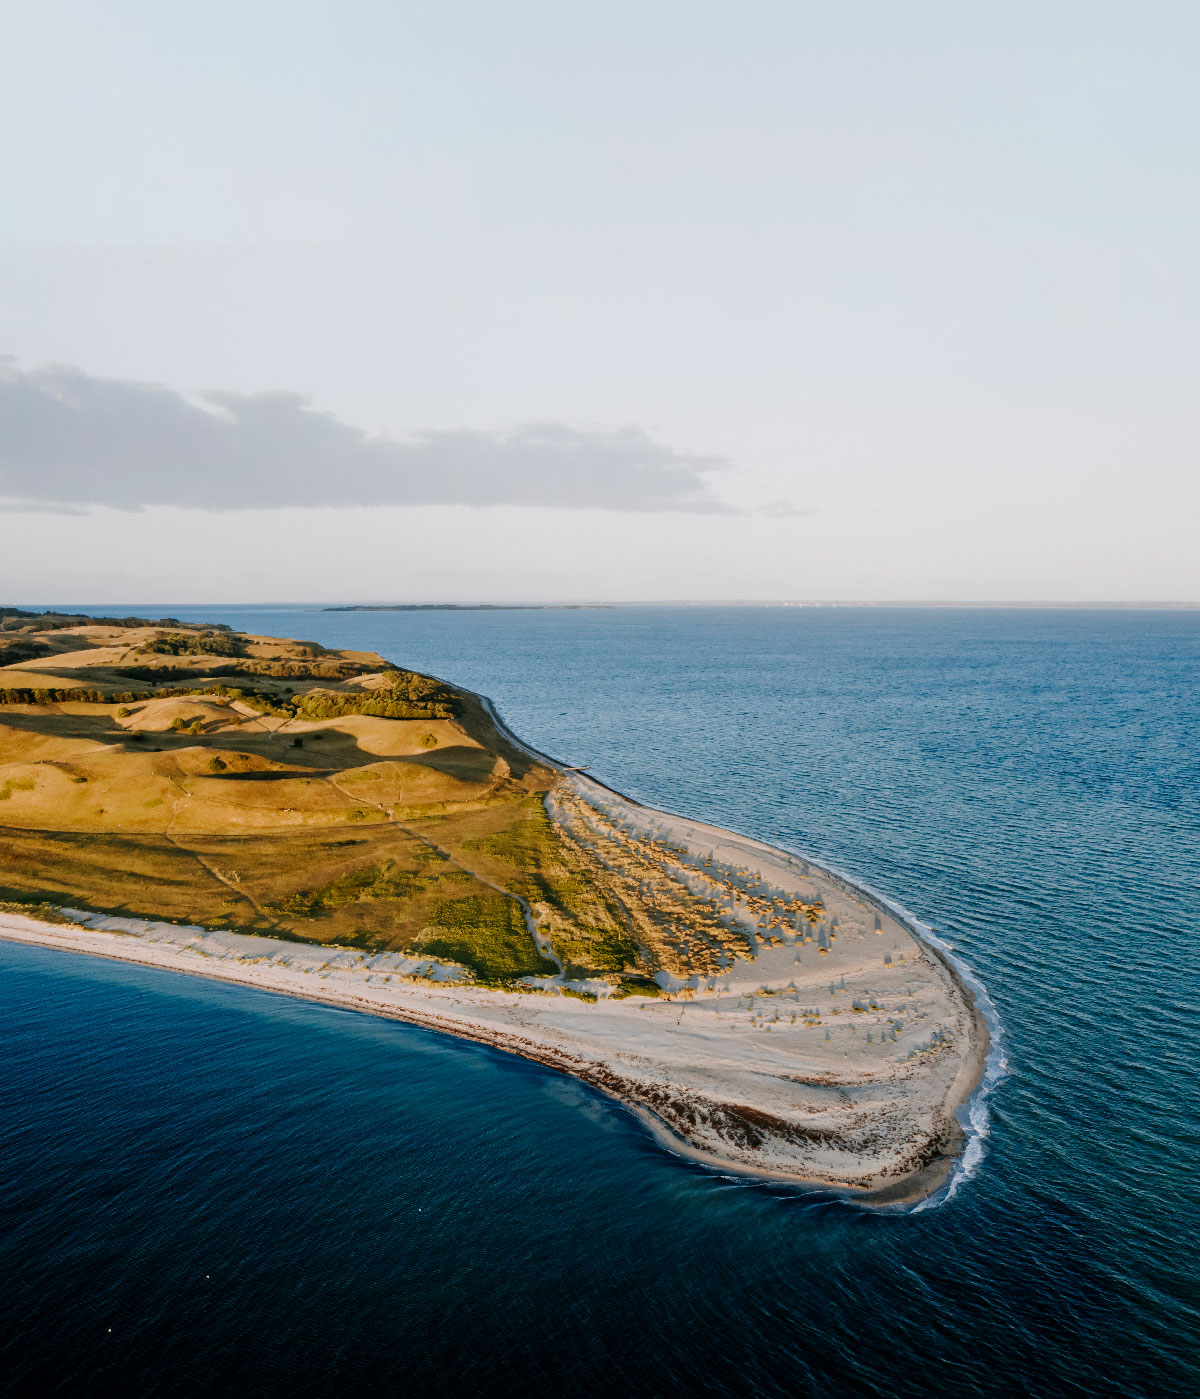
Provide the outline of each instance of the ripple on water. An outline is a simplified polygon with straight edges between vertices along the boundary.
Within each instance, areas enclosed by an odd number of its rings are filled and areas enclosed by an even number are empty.
[[[952,943],[995,1001],[1009,1067],[972,1139],[981,1150],[942,1209],[874,1215],[826,1198],[724,1180],[661,1151],[621,1107],[489,1050],[291,1002],[99,964],[77,971],[30,949],[3,949],[5,1074],[0,1082],[0,1129],[9,1184],[0,1252],[6,1373],[14,1386],[82,1392],[136,1375],[142,1392],[326,1393],[353,1386],[419,1392],[452,1377],[460,1393],[569,1393],[592,1387],[659,1395],[927,1395],[931,1383],[953,1395],[1190,1393],[1200,1366],[1191,1241],[1200,1225],[1197,1148],[1200,972],[1200,619],[1193,614],[684,608],[581,613],[339,614],[290,611],[205,613],[258,630],[371,649],[490,693],[519,734],[630,794],[807,853],[885,891]]]

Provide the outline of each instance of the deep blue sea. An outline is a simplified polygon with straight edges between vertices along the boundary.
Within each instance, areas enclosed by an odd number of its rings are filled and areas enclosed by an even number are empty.
[[[1190,1395],[1200,1390],[1200,613],[1163,612],[629,607],[589,612],[331,613],[308,608],[207,608],[173,614],[367,649],[488,693],[523,738],[632,795],[810,853],[883,891],[935,927],[986,984],[1004,1027],[1008,1075],[994,1090],[981,1162],[945,1204],[913,1214],[883,1215],[791,1189],[730,1180],[664,1153],[624,1109],[571,1080],[497,1052],[394,1023],[192,978],[0,942],[0,1389],[12,1394],[841,1396]]]

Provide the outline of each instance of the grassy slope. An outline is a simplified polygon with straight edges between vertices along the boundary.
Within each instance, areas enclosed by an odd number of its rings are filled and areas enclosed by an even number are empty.
[[[556,970],[533,946],[517,896],[526,900],[571,972],[637,969],[640,956],[619,909],[546,817],[541,799],[555,775],[503,741],[474,697],[400,673],[370,653],[332,652],[308,643],[223,633],[206,642],[199,627],[46,626],[18,617],[0,631],[15,660],[0,669],[0,690],[85,690],[105,696],[207,686],[210,694],[107,701],[0,704],[0,900],[53,903],[363,948],[407,950],[457,960],[487,984]],[[315,721],[290,715],[358,707],[380,694],[414,701],[421,718],[386,718],[354,712]],[[214,666],[242,665],[245,675],[214,674]]]

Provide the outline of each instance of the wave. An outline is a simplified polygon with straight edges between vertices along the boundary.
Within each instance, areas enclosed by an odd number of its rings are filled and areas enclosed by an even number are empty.
[[[865,894],[896,917],[921,942],[935,950],[967,988],[989,1031],[989,1048],[980,1080],[965,1103],[955,1113],[967,1140],[946,1183],[903,1213],[916,1213],[945,1204],[956,1194],[962,1183],[974,1177],[984,1157],[986,1141],[990,1134],[989,1100],[994,1088],[1008,1075],[1005,1032],[996,1007],[982,981],[952,947],[927,924],[894,899],[863,880],[800,850],[724,825],[724,831],[802,861],[817,868],[854,891]],[[563,765],[518,737],[502,718],[495,703],[488,696],[476,695],[494,724],[510,741],[531,756],[560,769]],[[644,810],[696,821],[608,786],[589,772],[588,780]]]
[[[830,873],[865,892],[888,908],[920,940],[932,947],[952,967],[969,991],[988,1028],[989,1046],[983,1074],[967,1101],[958,1109],[956,1115],[966,1135],[966,1143],[946,1184],[917,1203],[906,1213],[916,1213],[943,1205],[953,1198],[962,1184],[975,1176],[984,1157],[986,1140],[990,1135],[990,1095],[1010,1071],[1006,1050],[1007,1037],[997,1009],[984,983],[949,943],[937,935],[932,928],[895,900],[863,881],[819,861],[809,861],[819,865]]]

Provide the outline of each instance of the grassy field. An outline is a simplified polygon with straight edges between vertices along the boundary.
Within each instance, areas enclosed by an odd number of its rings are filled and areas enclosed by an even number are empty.
[[[0,608],[0,902],[29,909],[65,906],[364,949],[408,951],[457,963],[484,985],[497,986],[558,971],[533,943],[522,900],[571,977],[602,976],[633,989],[654,969],[627,913],[592,860],[548,818],[543,800],[557,776],[503,739],[475,696],[394,666],[372,653],[330,651],[311,643],[239,634],[219,628],[112,618],[102,624]]]

